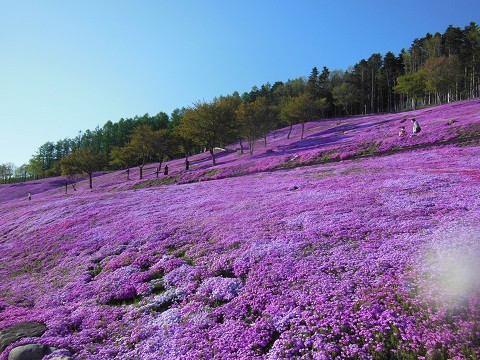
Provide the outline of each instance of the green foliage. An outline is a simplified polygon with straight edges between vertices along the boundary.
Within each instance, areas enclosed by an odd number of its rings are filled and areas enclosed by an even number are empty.
[[[359,103],[361,100],[361,95],[357,88],[353,84],[345,82],[340,85],[335,87],[332,91],[332,94],[335,101],[335,105],[340,106],[348,114],[352,112],[348,110],[356,103]]]
[[[140,179],[144,178],[143,177],[143,168],[149,161],[153,159],[157,152],[159,145],[159,136],[150,126],[146,125],[142,125],[135,128],[131,136],[131,140],[127,147],[127,151],[131,153],[134,158],[135,158],[140,170]]]
[[[235,112],[240,102],[240,98],[232,96],[228,97],[215,98],[212,102],[199,102],[195,103],[193,108],[188,109],[181,120],[179,128],[179,132],[181,136],[195,143],[208,149],[212,157],[213,166],[217,165],[214,154],[214,148],[223,146],[230,140],[235,137],[236,128],[235,127]]]
[[[169,129],[173,129],[180,125],[181,119],[183,116],[186,110],[184,106],[180,109],[178,108],[174,109],[172,113],[170,118],[170,122],[168,127]]]
[[[282,104],[280,115],[283,121],[291,126],[295,124],[302,123],[302,133],[301,137],[302,139],[304,134],[303,127],[303,123],[310,121],[317,120],[323,116],[328,105],[326,99],[316,99],[308,93],[304,93],[296,97],[290,98]]]
[[[307,91],[311,96],[315,97],[319,97],[320,95],[321,90],[320,85],[318,68],[314,67],[308,79],[307,84]]]
[[[9,183],[14,174],[15,170],[15,165],[12,163],[3,163],[5,164],[0,164],[0,181],[3,183]]]
[[[89,175],[89,186],[92,190],[92,176],[93,172],[103,169],[106,164],[107,160],[105,153],[96,153],[92,147],[88,147],[74,151],[61,161],[61,171],[62,175],[70,179],[76,175],[83,173]]]
[[[121,167],[126,170],[127,174],[127,179],[129,179],[130,168],[136,165],[137,161],[137,157],[132,147],[128,145],[124,147],[120,147],[114,146],[110,154],[111,160],[109,165]]]
[[[428,60],[421,68],[422,73],[424,74],[425,80],[426,90],[437,94],[442,93],[447,93],[450,91],[455,91],[455,87],[457,86],[461,76],[462,75],[460,62],[457,55],[453,55],[449,57],[439,57]]]
[[[406,95],[412,99],[412,107],[416,108],[415,107],[417,100],[425,94],[426,89],[425,74],[419,71],[414,74],[401,76],[397,79],[398,85],[394,87],[395,93]]]
[[[242,103],[238,108],[236,112],[236,118],[240,128],[240,132],[241,138],[247,139],[249,146],[250,154],[253,154],[253,143],[260,137],[265,137],[274,127],[275,118],[273,117],[274,110],[268,106],[266,97],[258,97],[255,101],[248,103]]]

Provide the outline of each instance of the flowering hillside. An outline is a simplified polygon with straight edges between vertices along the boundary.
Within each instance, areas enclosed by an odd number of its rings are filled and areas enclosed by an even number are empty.
[[[53,189],[58,190],[59,188],[64,189],[66,181],[63,177],[54,177],[52,178],[48,178],[37,180],[25,182],[16,183],[12,184],[0,184],[0,203],[11,200],[16,199],[27,198],[29,192],[33,196],[46,192]],[[79,176],[79,180],[83,180],[87,178],[86,176]],[[99,177],[103,173],[98,173],[94,175]]]
[[[7,359],[10,349],[21,344],[37,343],[68,349],[74,359],[332,359],[336,358],[395,359],[419,359],[476,358],[480,352],[480,145],[472,138],[478,134],[480,123],[480,101],[474,101],[408,113],[419,120],[423,131],[418,137],[399,139],[397,134],[403,114],[336,120],[308,124],[307,138],[285,140],[286,129],[269,135],[266,150],[260,142],[253,157],[232,152],[219,153],[219,166],[211,168],[205,153],[191,158],[192,172],[182,171],[182,159],[170,162],[172,174],[157,181],[153,173],[142,181],[126,181],[123,172],[108,174],[94,178],[94,191],[87,191],[85,183],[65,196],[62,188],[45,191],[29,200],[5,196],[0,209],[0,330],[23,321],[40,321],[49,329],[39,338],[25,338],[5,348],[0,359]],[[464,138],[465,142],[448,144],[448,140]],[[388,152],[388,156],[359,157]]]
[[[22,197],[26,198],[29,192],[34,194],[37,193],[42,193],[49,190],[58,188],[64,185],[65,181],[60,178],[48,178],[39,180],[12,184],[0,184],[0,203],[6,201],[14,199],[22,198]]]

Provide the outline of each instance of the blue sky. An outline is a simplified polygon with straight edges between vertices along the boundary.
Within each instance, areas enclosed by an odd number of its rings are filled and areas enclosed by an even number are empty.
[[[343,69],[374,53],[398,52],[410,46],[414,38],[446,29],[449,24],[462,27],[473,21],[480,23],[480,0],[436,1],[382,1],[234,0],[108,1],[0,0],[0,163],[13,162],[19,165],[27,161],[43,143],[75,136],[79,131],[102,126],[106,121],[163,111],[169,114],[176,107],[188,106],[200,99],[210,100],[215,96],[250,90],[252,86],[309,75],[313,66]]]

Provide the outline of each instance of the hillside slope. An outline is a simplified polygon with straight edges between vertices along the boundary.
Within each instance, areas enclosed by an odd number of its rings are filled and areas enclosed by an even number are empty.
[[[41,338],[20,340],[1,353],[4,360],[13,346],[33,342],[69,349],[75,359],[273,359],[299,357],[305,359],[356,358],[471,358],[480,352],[480,235],[480,146],[476,143],[409,150],[407,145],[432,144],[441,140],[470,136],[479,130],[480,103],[476,101],[416,111],[424,131],[417,138],[397,139],[400,114],[310,123],[307,139],[285,141],[283,129],[270,135],[266,152],[251,156],[224,152],[216,168],[210,169],[205,153],[192,158],[193,170],[187,174],[181,168],[182,160],[171,162],[172,178],[156,180],[152,173],[143,181],[126,181],[121,171],[95,178],[93,192],[82,185],[76,193],[63,194],[62,188],[37,193],[30,202],[25,199],[6,198],[0,208],[0,329],[22,321],[41,321],[49,328]],[[403,151],[386,156],[326,162],[323,153],[347,154],[364,152],[369,141],[378,143],[371,153],[390,150],[404,140]],[[453,118],[460,123],[447,125]]]
[[[300,139],[301,125],[294,126],[290,139],[287,139],[288,127],[273,132],[267,136],[267,145],[261,140],[256,142],[253,156],[247,153],[241,154],[239,144],[234,144],[227,147],[226,151],[217,154],[217,166],[213,167],[209,153],[203,153],[190,157],[191,168],[188,172],[184,170],[184,158],[167,162],[170,169],[168,178],[161,175],[160,179],[156,178],[156,165],[152,164],[144,169],[144,181],[138,181],[138,169],[132,169],[131,176],[132,181],[126,182],[126,175],[122,172],[116,172],[94,180],[95,190],[112,187],[118,184],[117,189],[133,189],[148,186],[156,186],[173,183],[184,183],[238,176],[254,173],[308,165],[332,162],[366,156],[375,156],[452,143],[480,143],[480,99],[448,104],[430,108],[394,114],[383,114],[322,120],[306,124],[305,139]],[[56,188],[58,193],[63,194],[64,181],[60,178],[51,178],[23,184],[0,185],[0,202],[17,198],[26,198],[28,192],[37,195]],[[398,138],[399,126],[405,126],[409,134],[411,130],[411,122],[406,119],[417,118],[423,129],[419,136]],[[82,186],[86,188],[86,181]]]

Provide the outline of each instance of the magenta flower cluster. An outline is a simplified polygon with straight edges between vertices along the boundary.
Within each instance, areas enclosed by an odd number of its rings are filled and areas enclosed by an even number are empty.
[[[171,162],[174,177],[195,182],[164,185],[154,182],[154,174],[142,181],[126,181],[120,172],[96,177],[93,192],[80,185],[77,192],[65,195],[62,188],[47,188],[29,201],[1,189],[0,219],[0,330],[21,321],[42,321],[49,330],[39,339],[23,339],[5,349],[0,358],[6,360],[11,347],[34,342],[69,350],[75,359],[324,359],[357,358],[454,359],[473,358],[480,353],[480,226],[480,147],[476,141],[465,146],[453,144],[394,153],[388,156],[370,157],[278,170],[283,161],[306,163],[322,154],[370,151],[367,140],[398,146],[401,141],[424,146],[441,135],[443,139],[471,134],[479,129],[480,101],[473,101],[414,112],[423,129],[417,138],[399,140],[395,126],[405,114],[365,117],[308,124],[307,139],[286,141],[281,130],[270,135],[268,154],[256,147],[257,155],[220,154],[218,167],[209,169],[205,153],[192,158],[192,172],[181,171],[181,160]],[[216,181],[197,181],[213,177],[222,174]]]

